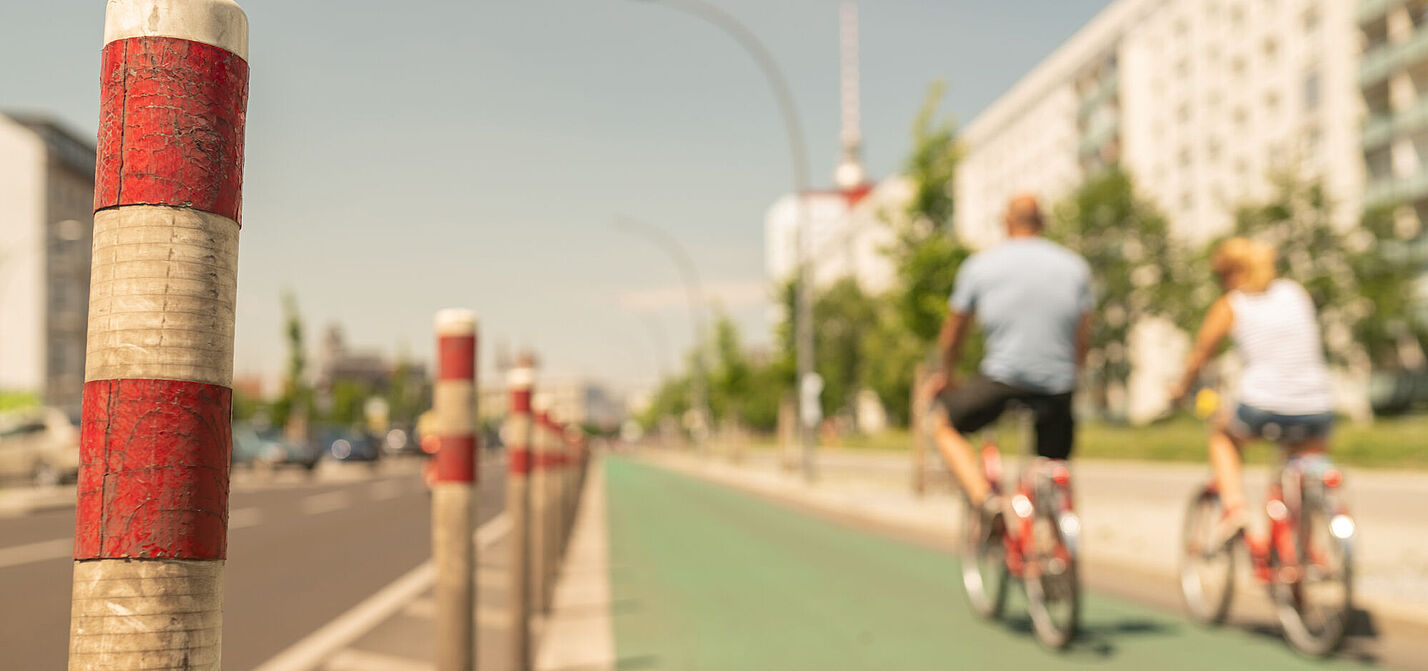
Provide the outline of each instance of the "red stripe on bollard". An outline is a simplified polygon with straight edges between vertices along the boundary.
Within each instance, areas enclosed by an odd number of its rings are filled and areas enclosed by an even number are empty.
[[[511,406],[510,413],[515,414],[530,414],[532,403],[532,390],[528,387],[523,389],[516,389],[511,391],[510,398]]]
[[[203,383],[162,380],[96,380],[84,385],[81,436],[81,458],[74,559],[141,558],[223,559],[226,555],[228,480],[232,438],[229,426],[232,392],[227,388]]]
[[[439,339],[439,366],[439,380],[473,380],[475,375],[475,361],[476,339],[474,335],[466,336],[443,335]]]
[[[440,447],[434,456],[435,480],[439,482],[476,482],[477,468],[475,456],[476,450],[476,439],[472,434],[463,436],[445,436],[439,438]]]
[[[508,448],[508,470],[510,474],[521,475],[529,475],[532,466],[531,451],[521,448]]]
[[[103,49],[101,77],[101,113],[94,207],[98,210],[122,205],[141,204],[189,207],[241,221],[241,190],[249,67],[242,58],[217,46],[171,37],[136,37],[109,42]]]

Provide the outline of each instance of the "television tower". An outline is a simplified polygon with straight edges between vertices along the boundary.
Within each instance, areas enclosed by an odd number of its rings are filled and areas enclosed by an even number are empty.
[[[858,16],[856,3],[849,1],[842,4],[840,10],[841,107],[842,113],[842,126],[840,136],[842,148],[840,160],[834,175],[835,184],[840,190],[847,191],[863,185],[867,180],[867,173],[863,165],[861,155],[860,104]]]

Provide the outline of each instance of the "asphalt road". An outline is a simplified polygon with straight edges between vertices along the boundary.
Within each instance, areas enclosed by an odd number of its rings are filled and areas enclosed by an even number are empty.
[[[955,556],[935,544],[873,532],[742,492],[625,459],[606,461],[616,650],[621,668],[735,671],[739,669],[1073,669],[1358,669],[1379,663],[1392,668],[1418,668],[1424,658],[1421,632],[1400,632],[1389,635],[1412,650],[1376,645],[1369,655],[1356,644],[1344,655],[1325,661],[1306,660],[1287,649],[1270,623],[1262,621],[1218,629],[1201,628],[1187,621],[1176,606],[1146,592],[1173,594],[1174,585],[1158,586],[1128,574],[1092,576],[1083,614],[1083,634],[1070,650],[1061,654],[1044,652],[1031,637],[1023,601],[1014,595],[1003,622],[984,622],[973,615],[965,601]]]
[[[360,465],[332,477],[279,479],[268,486],[258,481],[233,490],[230,502],[229,556],[225,577],[223,668],[232,671],[255,668],[423,562],[430,556],[430,499],[418,475],[411,468],[397,474],[370,472]],[[75,517],[72,509],[0,520],[0,647],[0,669],[35,670],[62,669],[66,666],[72,563],[68,555]],[[480,521],[493,517],[503,507],[502,468],[485,466],[479,504]]]

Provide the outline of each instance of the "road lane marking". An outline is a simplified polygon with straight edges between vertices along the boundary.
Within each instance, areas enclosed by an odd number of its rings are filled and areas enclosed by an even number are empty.
[[[434,665],[401,657],[360,650],[350,649],[334,655],[332,659],[322,667],[324,671],[434,671]]]
[[[302,513],[310,515],[322,514],[348,508],[352,498],[350,492],[342,490],[309,496],[301,501],[299,507]]]
[[[354,607],[260,666],[254,671],[312,671],[339,651],[351,644],[432,587],[435,580],[435,564],[429,559]],[[504,512],[482,524],[475,535],[477,545],[482,548],[490,546],[509,531],[510,521]]]
[[[72,557],[73,553],[73,538],[68,537],[4,548],[0,548],[0,568],[20,565],[40,561]]]
[[[250,507],[230,511],[228,528],[230,531],[238,529],[256,526],[262,523],[262,513],[258,508]]]

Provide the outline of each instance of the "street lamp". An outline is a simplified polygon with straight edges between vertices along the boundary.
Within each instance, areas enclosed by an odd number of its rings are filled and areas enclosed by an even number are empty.
[[[644,222],[626,217],[619,217],[613,224],[616,228],[648,239],[669,256],[679,269],[683,279],[690,308],[695,347],[690,389],[690,406],[696,417],[691,429],[696,445],[702,445],[707,435],[711,418],[708,402],[707,381],[707,371],[704,360],[705,355],[707,327],[702,286],[696,266],[684,246],[662,229]]]
[[[814,372],[813,331],[809,263],[805,245],[807,236],[807,210],[805,199],[809,184],[807,155],[803,132],[790,87],[769,50],[751,31],[734,17],[720,8],[703,0],[635,0],[640,2],[657,3],[686,12],[712,24],[730,36],[746,50],[760,68],[773,92],[785,126],[792,162],[796,212],[795,217],[796,288],[795,295],[795,344],[798,381],[795,386],[799,393],[800,441],[802,448],[802,468],[805,479],[811,481],[815,478],[814,443],[816,418],[807,410],[816,408],[822,385]]]

